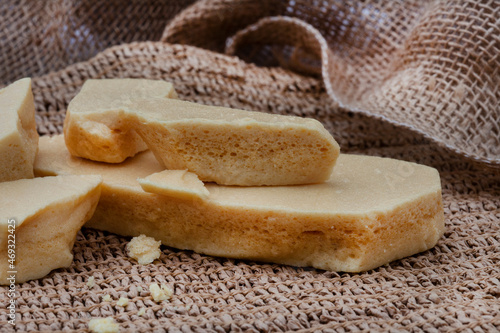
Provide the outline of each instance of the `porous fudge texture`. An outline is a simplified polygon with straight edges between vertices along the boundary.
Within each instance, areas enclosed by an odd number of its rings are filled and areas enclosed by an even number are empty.
[[[25,77],[0,90],[0,182],[28,178],[33,178],[33,165],[37,150],[39,137],[36,129],[34,101],[31,89],[31,79]]]
[[[283,185],[319,183],[329,178],[340,151],[339,145],[318,120],[291,116],[278,115],[198,104],[171,98],[171,89],[136,88],[144,83],[147,88],[151,83],[146,80],[90,80],[85,83],[80,92],[69,105],[64,127],[66,144],[73,155],[104,162],[120,162],[145,148],[137,144],[137,133],[167,170],[188,170],[196,174],[203,181],[227,185],[251,186],[256,185]],[[125,93],[133,88],[142,92],[139,96]],[[128,140],[118,140],[127,133],[134,133]]]
[[[161,241],[165,245],[211,255],[303,266],[310,266],[327,270],[353,272],[364,271],[428,249],[434,246],[443,233],[444,223],[440,178],[437,170],[423,165],[385,158],[341,154],[329,181],[319,184],[290,186],[256,187],[223,186],[215,184],[205,184],[209,192],[207,200],[193,200],[145,192],[136,180],[164,170],[150,151],[144,152],[120,164],[112,165],[94,162],[71,156],[66,149],[61,135],[52,138],[42,137],[40,141],[40,152],[34,168],[37,175],[94,174],[103,176],[102,195],[94,216],[85,226],[129,236],[147,235]]]
[[[96,175],[69,175],[63,176],[18,180],[0,183],[0,284],[7,284],[8,271],[15,271],[15,282],[19,283],[34,279],[42,278],[53,269],[70,266],[73,257],[71,252],[77,233],[94,212],[98,202],[101,191],[101,177]],[[9,268],[8,255],[9,244],[13,244],[12,239],[15,239],[15,269]],[[9,227],[9,220],[15,220],[15,228]]]

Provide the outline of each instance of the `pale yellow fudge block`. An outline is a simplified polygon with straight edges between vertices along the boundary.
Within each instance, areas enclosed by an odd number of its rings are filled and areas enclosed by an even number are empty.
[[[64,132],[68,149],[73,155],[104,162],[120,162],[140,150],[132,149],[126,154],[114,153],[129,147],[127,142],[115,147],[112,140],[101,143],[100,139],[90,140],[85,137],[102,138],[104,130],[117,128],[135,130],[167,170],[188,170],[196,174],[203,181],[227,185],[282,185],[319,183],[328,180],[340,150],[339,145],[318,120],[291,116],[277,115],[220,107],[202,105],[170,98],[151,96],[144,98],[131,98],[114,104],[109,100],[102,101],[101,96],[115,96],[121,91],[120,82],[114,82],[113,90],[109,89],[110,83],[106,81],[106,87],[99,81],[86,81],[81,91],[71,102],[68,109]]]
[[[185,199],[204,199],[208,198],[209,192],[202,181],[200,181],[197,175],[186,170],[165,170],[154,174],[153,174],[145,178],[138,178],[138,181],[144,191],[153,193]]]
[[[340,151],[339,146],[328,131],[316,120],[312,119],[255,112],[197,104],[179,100],[167,99],[134,100],[128,110],[142,110],[135,115],[140,119],[137,131],[157,158],[168,169],[186,169],[196,174],[202,181],[228,185],[250,186],[255,185],[285,185],[319,183],[329,178]]]
[[[33,178],[33,165],[37,150],[39,138],[36,127],[34,102],[31,87],[31,78],[23,78],[0,90],[0,182],[28,178]]]
[[[104,162],[113,163],[121,162],[127,158],[147,149],[146,145],[134,130],[135,122],[124,115],[123,107],[129,104],[133,99],[158,97],[163,98],[178,98],[172,84],[164,81],[140,79],[106,79],[94,80],[86,80],[80,92],[69,104],[63,128],[68,149],[73,155]],[[102,119],[102,111],[108,111],[107,116]]]
[[[0,284],[20,283],[30,280],[44,277],[53,269],[70,266],[73,258],[71,251],[78,231],[82,226],[93,214],[98,202],[101,190],[102,177],[89,175],[82,176],[74,175],[19,180],[0,183]],[[15,280],[7,279],[15,274]],[[14,256],[15,262],[9,262]]]
[[[336,271],[359,272],[426,250],[434,246],[443,233],[444,223],[440,178],[437,170],[417,164],[384,158],[341,154],[330,179],[326,183],[307,185],[263,187],[242,187],[205,184],[210,194],[206,200],[189,200],[144,192],[136,179],[163,170],[151,152],[144,152],[118,165],[108,165],[74,157],[65,149],[63,137],[50,138],[41,138],[39,155],[35,165],[35,173],[42,175],[69,174],[97,174],[103,176],[103,190],[95,215],[85,226],[105,230],[127,236],[147,235],[161,241],[165,245],[211,255],[312,267]]]

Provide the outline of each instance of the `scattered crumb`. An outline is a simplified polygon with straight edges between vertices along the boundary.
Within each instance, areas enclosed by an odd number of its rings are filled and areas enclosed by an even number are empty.
[[[161,241],[156,241],[154,238],[146,236],[142,234],[140,236],[132,238],[132,239],[126,246],[129,257],[130,257],[138,261],[139,264],[148,264],[159,258],[161,253],[160,249]]]
[[[161,289],[160,286],[156,283],[154,283],[149,286],[150,293],[154,301],[159,302],[170,299],[173,294],[173,290],[169,287],[166,285],[161,284]]]
[[[119,306],[124,307],[125,307],[129,304],[129,300],[128,299],[124,297],[120,297],[116,304]]]
[[[95,280],[94,276],[90,276],[87,283],[88,288],[90,288],[90,289],[94,287],[95,285]]]
[[[102,301],[104,302],[108,302],[111,301],[111,296],[109,295],[105,295],[102,297]]]
[[[143,290],[144,289],[140,286],[137,286],[137,290],[138,292],[142,292]]]
[[[138,312],[137,315],[140,316],[144,315],[145,313],[145,308],[141,308]]]
[[[100,333],[115,333],[119,332],[119,326],[112,317],[109,317],[105,318],[97,318],[91,319],[88,325],[91,332]]]

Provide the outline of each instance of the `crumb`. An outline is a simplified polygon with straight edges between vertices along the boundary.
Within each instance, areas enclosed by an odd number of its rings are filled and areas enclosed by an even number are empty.
[[[145,313],[145,308],[141,308],[138,312],[137,315],[140,316],[144,315]]]
[[[137,286],[137,291],[141,293],[143,290],[144,289],[140,286]]]
[[[95,285],[95,280],[94,276],[90,276],[87,283],[88,288],[90,288],[90,289],[94,287]]]
[[[91,332],[100,333],[115,333],[119,332],[119,326],[112,317],[109,317],[105,318],[97,318],[91,319],[88,325]]]
[[[102,297],[102,301],[104,302],[108,302],[111,301],[111,296],[109,295],[105,295]]]
[[[166,285],[161,284],[161,289],[160,286],[156,283],[154,283],[149,286],[150,293],[154,301],[159,302],[170,299],[173,294],[173,290],[169,287]]]
[[[138,261],[139,264],[148,264],[159,258],[161,253],[160,246],[162,241],[157,241],[153,238],[141,234],[140,236],[132,238],[132,240],[126,245],[128,256]]]
[[[119,306],[124,307],[125,307],[129,304],[129,300],[127,298],[121,297],[120,297],[116,304]]]

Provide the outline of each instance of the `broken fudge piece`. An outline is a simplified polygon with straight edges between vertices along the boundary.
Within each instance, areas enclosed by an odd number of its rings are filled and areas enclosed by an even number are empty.
[[[87,80],[80,91],[69,104],[64,124],[64,130],[66,142],[68,149],[73,155],[104,162],[113,163],[121,162],[127,158],[147,149],[147,146],[135,131],[135,123],[125,113],[124,106],[130,104],[132,100],[139,98],[178,98],[172,84],[161,80],[131,79],[111,79]]]
[[[69,104],[64,127],[66,144],[73,155],[103,162],[120,162],[142,150],[135,146],[138,134],[166,169],[187,170],[196,174],[203,181],[227,185],[253,186],[258,185],[283,185],[319,183],[329,178],[340,150],[339,146],[328,131],[317,120],[291,116],[278,115],[198,104],[170,98],[168,89],[137,88],[143,84],[149,88],[148,80],[90,80],[85,83],[81,91]],[[146,93],[124,95],[124,91],[132,90],[131,86]],[[132,133],[128,140],[116,140],[126,133]]]
[[[8,86],[0,90],[0,182],[5,181],[27,178],[33,178],[33,165],[38,145],[38,135],[36,127],[34,102],[31,87],[31,79],[25,78],[15,82]]]
[[[70,175],[62,176],[19,180],[0,183],[0,284],[9,284],[10,271],[15,271],[15,284],[43,277],[53,269],[70,266],[73,257],[71,252],[77,233],[86,221],[90,219],[97,205],[101,190],[101,177],[96,175]],[[13,252],[15,260],[12,264],[8,259],[12,258]]]

